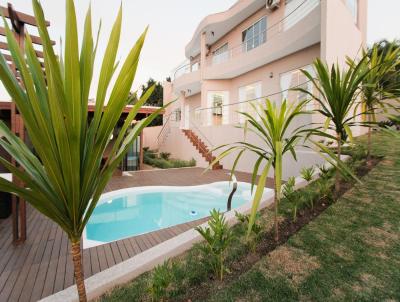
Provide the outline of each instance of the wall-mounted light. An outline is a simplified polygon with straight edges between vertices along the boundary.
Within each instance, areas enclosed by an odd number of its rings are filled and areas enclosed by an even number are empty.
[[[274,77],[273,71],[272,73],[271,71],[269,77],[272,78]]]

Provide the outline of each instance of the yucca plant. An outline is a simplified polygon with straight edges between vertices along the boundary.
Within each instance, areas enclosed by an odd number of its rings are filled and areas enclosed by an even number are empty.
[[[357,63],[341,71],[338,63],[333,64],[331,68],[325,63],[318,59],[312,64],[316,73],[315,77],[309,72],[305,70],[301,70],[302,72],[313,85],[317,91],[315,92],[300,88],[293,89],[303,92],[319,103],[320,108],[316,111],[326,117],[326,120],[323,129],[317,128],[313,130],[314,134],[330,139],[336,140],[337,146],[337,155],[333,156],[328,148],[320,143],[314,142],[322,151],[329,154],[330,158],[334,159],[335,163],[336,173],[335,190],[337,194],[340,190],[340,175],[343,165],[341,162],[341,154],[342,144],[347,141],[352,139],[352,127],[358,124],[355,119],[359,114],[353,114],[354,107],[360,92],[360,86],[368,73],[364,58]],[[333,131],[335,135],[327,134],[327,130]]]
[[[233,234],[231,229],[225,219],[224,214],[214,209],[210,213],[210,218],[208,222],[208,227],[204,227],[200,226],[194,229],[204,238],[205,242],[204,248],[204,252],[207,257],[212,257],[212,266],[216,275],[221,282],[223,279],[224,273],[226,269],[224,265],[225,257],[225,253],[231,242],[233,238]]]
[[[303,110],[305,105],[309,101],[304,101],[288,104],[287,100],[283,101],[281,106],[277,106],[273,101],[267,99],[262,105],[258,106],[251,104],[255,112],[254,116],[246,112],[238,112],[246,118],[246,123],[242,127],[245,133],[251,132],[260,138],[261,145],[251,144],[245,141],[241,141],[228,145],[219,146],[215,150],[223,148],[225,149],[210,166],[214,163],[235,152],[238,152],[230,173],[234,173],[236,166],[242,155],[246,152],[254,153],[257,158],[253,168],[252,179],[252,186],[255,185],[257,176],[261,167],[261,174],[257,183],[257,187],[254,196],[247,234],[247,238],[250,235],[264,190],[268,174],[271,167],[274,169],[274,189],[275,193],[274,202],[274,207],[275,211],[274,216],[275,240],[279,241],[278,216],[278,208],[281,197],[282,175],[282,169],[283,157],[286,153],[290,153],[296,160],[296,147],[301,139],[305,137],[306,129],[302,127],[290,130],[293,125],[294,119],[309,112]]]
[[[93,39],[90,7],[86,15],[81,48],[79,53],[77,24],[74,4],[73,0],[66,0],[66,27],[64,59],[54,52],[48,33],[42,8],[38,0],[32,2],[40,36],[43,42],[44,62],[44,73],[37,58],[29,35],[25,36],[25,47],[21,50],[6,21],[4,23],[8,44],[14,63],[18,70],[22,81],[22,86],[9,68],[4,57],[0,55],[0,79],[18,108],[23,120],[33,148],[29,148],[21,139],[14,135],[4,123],[0,121],[0,129],[3,135],[0,139],[0,145],[12,156],[22,169],[18,168],[1,156],[0,163],[26,186],[21,187],[0,177],[0,190],[14,194],[30,203],[33,207],[59,225],[67,234],[72,246],[71,250],[74,267],[74,274],[80,301],[86,301],[86,293],[83,276],[80,241],[82,233],[108,181],[126,153],[129,146],[149,123],[160,113],[161,109],[132,127],[132,123],[140,108],[151,94],[151,89],[133,106],[117,137],[106,162],[102,166],[102,159],[106,149],[110,144],[112,133],[128,100],[129,91],[132,85],[138,64],[140,54],[147,30],[139,38],[129,53],[118,74],[113,85],[109,85],[116,70],[116,57],[120,38],[122,15],[121,8],[113,26],[102,63],[96,98],[94,118],[88,121],[88,100],[92,81],[96,47]]]
[[[293,221],[297,221],[297,213],[298,207],[300,200],[300,195],[298,191],[297,192],[295,187],[296,183],[295,177],[291,176],[293,177],[289,177],[287,181],[283,187],[282,193],[285,200],[286,201],[290,203],[292,207],[292,215]]]
[[[312,166],[308,168],[304,167],[300,172],[301,176],[304,180],[308,182],[312,181],[315,173],[315,168],[316,167]]]
[[[356,110],[361,106],[361,110],[366,119],[366,126],[368,127],[367,160],[368,164],[370,163],[371,143],[371,136],[372,128],[376,122],[376,111],[379,109],[385,111],[389,108],[393,107],[388,100],[395,99],[396,91],[399,85],[398,83],[392,82],[384,82],[389,73],[390,74],[395,77],[397,65],[400,65],[400,48],[395,48],[391,43],[385,52],[379,50],[379,45],[375,44],[368,52],[364,51],[363,56],[365,60],[368,72],[361,84],[361,100],[355,108]],[[349,60],[349,65],[357,65],[353,60]]]

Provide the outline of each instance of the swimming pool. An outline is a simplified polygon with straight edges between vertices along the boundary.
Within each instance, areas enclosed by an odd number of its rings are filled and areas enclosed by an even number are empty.
[[[188,186],[140,187],[125,189],[103,194],[98,203],[84,231],[84,244],[85,248],[117,240],[142,234],[203,218],[209,216],[209,212],[214,208],[222,211],[226,211],[228,197],[232,189],[232,184],[226,181],[197,186]],[[238,188],[232,200],[232,210],[252,200],[250,183],[238,182]]]

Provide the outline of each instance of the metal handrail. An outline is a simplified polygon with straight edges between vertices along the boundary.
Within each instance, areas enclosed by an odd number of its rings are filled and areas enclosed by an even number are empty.
[[[197,124],[196,124],[191,120],[193,119],[189,119],[189,123],[195,128],[197,133],[195,134],[200,134],[202,140],[203,138],[207,143],[212,150],[214,147],[214,145],[200,129]]]
[[[159,148],[161,144],[160,142],[161,140],[162,137],[163,139],[166,132],[167,126],[168,125],[169,127],[169,122],[171,118],[172,114],[169,114],[167,118],[165,123],[164,124],[157,137],[157,144]]]

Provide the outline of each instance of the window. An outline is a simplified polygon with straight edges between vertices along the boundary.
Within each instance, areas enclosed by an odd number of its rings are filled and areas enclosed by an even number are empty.
[[[262,18],[247,29],[243,31],[242,35],[243,51],[246,52],[258,47],[262,44],[266,42],[266,18],[265,16]]]
[[[257,82],[252,84],[245,86],[239,88],[239,111],[242,112],[246,112],[252,115],[255,115],[256,113],[252,105],[257,106],[260,104],[259,100],[261,97],[261,89],[262,87],[261,82]],[[239,114],[239,123],[244,123],[244,122],[246,118],[243,114]],[[257,114],[257,119],[259,119],[259,117]]]
[[[309,95],[303,92],[289,90],[292,88],[302,88],[308,91],[312,91],[314,89],[312,84],[304,74],[299,70],[302,69],[308,71],[312,75],[316,74],[315,73],[311,65],[307,65],[299,69],[294,70],[281,74],[280,79],[280,83],[282,94],[282,99],[287,99],[289,102],[302,101],[306,99],[309,99]],[[313,102],[309,102],[307,106],[306,110],[311,110],[315,108]]]
[[[215,50],[213,53],[212,61],[213,65],[225,62],[229,59],[229,56],[228,43],[225,43],[225,44]]]
[[[347,6],[351,13],[354,19],[354,21],[357,25],[358,21],[358,0],[346,0]]]
[[[207,109],[207,125],[214,125],[229,124],[229,95],[228,91],[212,91],[208,92],[207,101],[207,107],[210,109]]]
[[[213,115],[216,116],[222,116],[222,111],[223,99],[223,95],[217,93],[213,95],[212,112]]]

